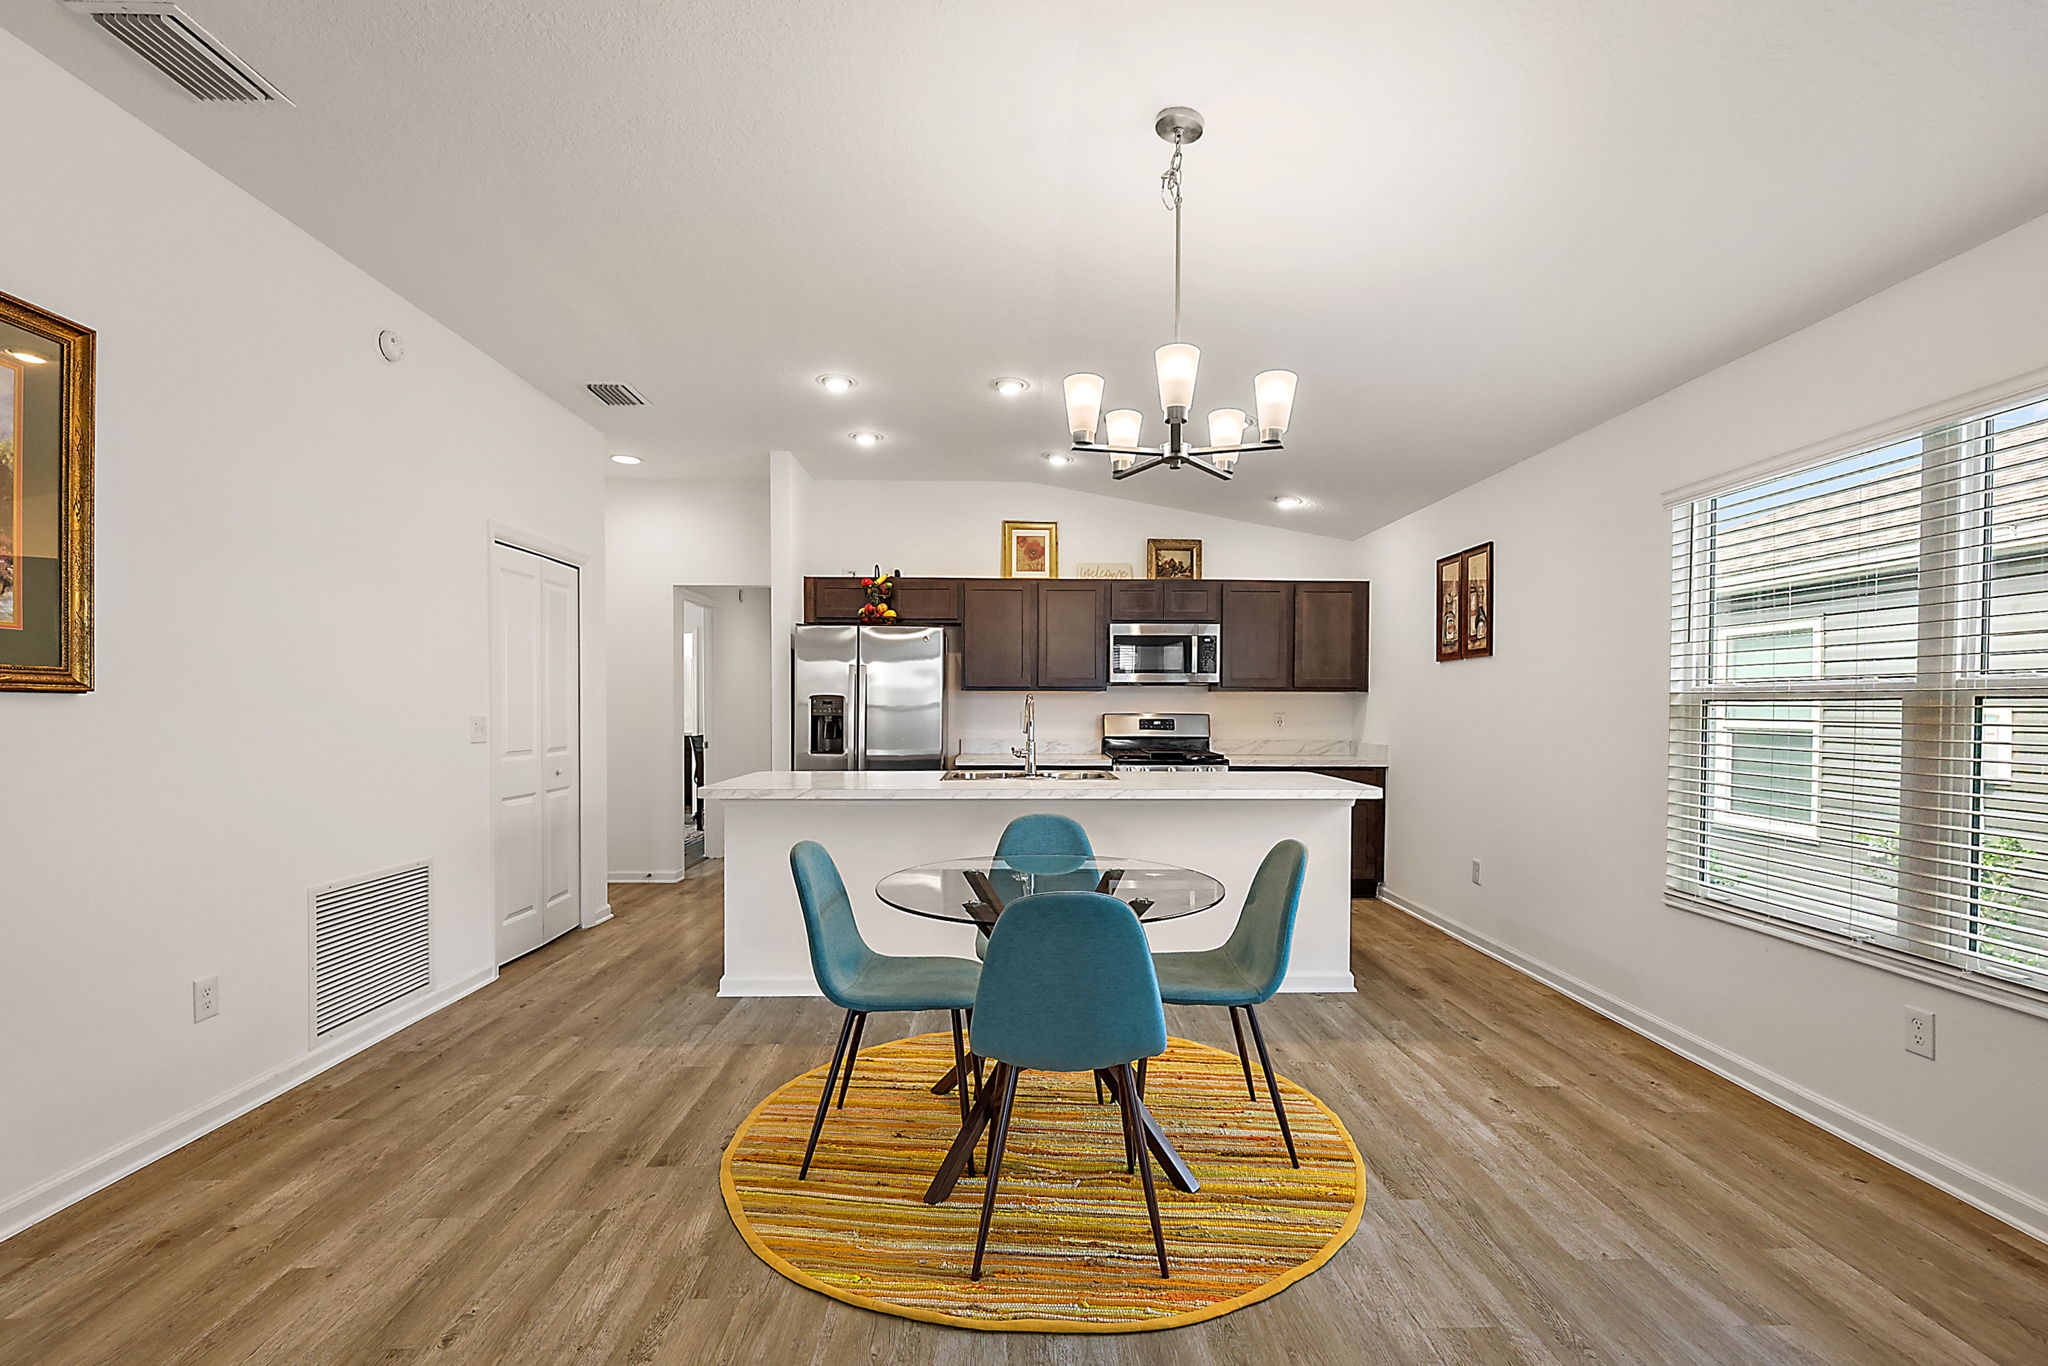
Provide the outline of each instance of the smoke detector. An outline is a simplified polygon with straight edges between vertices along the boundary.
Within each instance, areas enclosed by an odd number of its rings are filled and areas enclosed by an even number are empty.
[[[89,19],[198,100],[212,102],[275,102],[290,105],[291,101],[170,0],[65,0],[66,5]]]

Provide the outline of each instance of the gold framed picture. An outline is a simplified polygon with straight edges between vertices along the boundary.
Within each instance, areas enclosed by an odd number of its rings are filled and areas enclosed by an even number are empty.
[[[94,332],[5,294],[0,294],[0,690],[82,692],[92,690],[93,438]]]
[[[1002,525],[1001,576],[1007,578],[1057,578],[1058,571],[1057,522],[1005,521]]]
[[[1145,559],[1146,577],[1150,579],[1199,579],[1203,576],[1202,559],[1202,544],[1201,540],[1148,539]]]

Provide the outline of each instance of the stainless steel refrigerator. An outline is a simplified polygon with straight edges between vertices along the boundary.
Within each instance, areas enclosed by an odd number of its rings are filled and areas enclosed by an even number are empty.
[[[945,765],[945,629],[936,627],[806,625],[794,628],[792,674],[794,699],[793,766],[796,770],[938,770]]]

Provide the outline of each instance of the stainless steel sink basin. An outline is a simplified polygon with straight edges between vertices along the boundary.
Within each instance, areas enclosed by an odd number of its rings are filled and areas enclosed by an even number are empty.
[[[941,775],[941,781],[1027,780],[1027,774],[1020,770],[949,770]],[[1041,771],[1035,775],[1028,775],[1028,780],[1083,781],[1117,780],[1118,775],[1106,770],[1078,770]]]

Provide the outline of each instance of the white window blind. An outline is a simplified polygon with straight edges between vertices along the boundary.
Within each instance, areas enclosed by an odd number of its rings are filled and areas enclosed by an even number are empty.
[[[1944,423],[1916,436],[1680,505],[1673,510],[1674,605],[1670,726],[1668,885],[1675,904],[1819,935],[1888,960],[2048,999],[2048,397]]]

